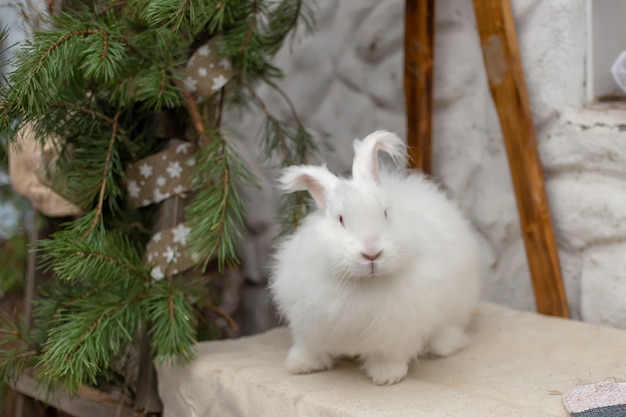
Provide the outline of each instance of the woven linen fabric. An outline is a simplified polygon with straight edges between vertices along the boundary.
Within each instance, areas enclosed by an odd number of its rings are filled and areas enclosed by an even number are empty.
[[[601,383],[590,384],[577,387],[563,394],[563,400],[565,407],[572,417],[626,417],[626,383],[608,382],[599,382]]]

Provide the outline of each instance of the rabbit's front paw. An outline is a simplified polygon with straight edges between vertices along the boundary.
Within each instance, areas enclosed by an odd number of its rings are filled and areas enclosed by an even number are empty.
[[[312,352],[299,346],[294,345],[289,352],[286,361],[286,365],[290,373],[295,374],[303,374],[322,371],[329,369],[333,366],[333,362],[332,358],[328,353],[322,352]]]
[[[448,356],[462,349],[468,345],[470,340],[463,328],[454,326],[446,327],[437,332],[431,339],[429,343],[428,349],[432,354],[443,357]]]
[[[400,382],[407,375],[408,369],[408,361],[396,360],[383,360],[369,357],[365,362],[363,366],[364,370],[376,385],[391,385]]]

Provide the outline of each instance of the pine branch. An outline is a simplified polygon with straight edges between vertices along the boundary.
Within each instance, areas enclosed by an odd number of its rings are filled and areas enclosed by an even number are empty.
[[[75,111],[83,113],[100,119],[111,125],[113,129],[117,130],[122,140],[125,144],[133,159],[133,160],[137,159],[136,155],[131,142],[127,134],[123,128],[118,124],[119,115],[121,115],[121,110],[116,114],[117,118],[115,117],[112,118],[102,113],[92,109],[82,106],[76,107],[72,107],[65,103],[54,103],[53,107],[63,108],[71,111]]]
[[[151,339],[154,357],[159,364],[168,361],[190,361],[194,355],[192,347],[196,340],[196,325],[197,321],[194,315],[192,306],[185,294],[187,290],[175,282],[161,281],[154,284],[150,296],[146,298],[143,304],[145,315],[148,319],[150,324],[148,333]]]
[[[270,80],[266,80],[267,84],[271,86],[273,90],[277,92],[284,100],[288,105],[291,115],[294,119],[297,126],[304,126],[297,112],[293,103],[284,90]]]
[[[116,282],[112,281],[106,281],[98,286],[90,289],[76,296],[69,298],[71,299],[62,300],[59,307],[55,309],[53,316],[52,316],[54,320],[59,320],[65,312],[69,310],[75,305],[87,300],[102,291],[112,286]]]
[[[103,208],[106,188],[111,169],[111,159],[117,134],[118,125],[118,121],[121,111],[118,111],[113,118],[113,126],[110,140],[104,163],[104,171],[102,175],[98,200],[96,208],[96,213],[90,226],[86,233],[87,236],[93,231],[99,221],[101,221],[102,210]]]
[[[24,370],[35,364],[35,358],[38,353],[31,342],[27,324],[22,315],[9,315],[5,310],[0,310],[0,398],[4,398],[11,385],[15,383]],[[0,401],[0,411],[1,413],[4,401]]]
[[[225,94],[223,90],[219,92],[219,102],[217,112],[217,119],[215,124],[217,129],[221,128],[222,123],[222,119],[224,111],[225,99]]]
[[[95,384],[97,375],[107,368],[113,358],[121,355],[126,344],[132,341],[137,331],[140,304],[143,295],[142,288],[138,286],[137,291],[115,295],[111,294],[101,301],[101,305],[95,305],[89,301],[75,303],[70,309],[64,310],[60,316],[54,318],[52,326],[48,332],[46,341],[43,346],[43,351],[38,361],[38,366],[42,371],[39,376],[45,382],[55,385],[61,383],[71,392],[76,392],[83,384]]]
[[[311,135],[306,131],[301,120],[296,111],[295,107],[284,91],[275,83],[267,78],[266,83],[283,98],[288,105],[295,123],[295,127],[281,121],[271,113],[264,102],[251,86],[245,85],[254,102],[264,115],[266,120],[263,129],[263,144],[267,159],[271,160],[277,156],[282,167],[298,164],[305,164],[308,156],[318,151]],[[305,202],[305,195],[301,192],[296,192],[285,197],[282,206],[287,213],[283,218],[283,225],[279,236],[284,236],[298,226],[303,217],[308,213],[309,209]]]
[[[120,8],[125,7],[130,0],[117,0],[119,1],[112,2],[96,12],[97,16],[102,16],[115,9],[119,9]]]
[[[118,232],[106,231],[99,227],[85,239],[85,231],[90,228],[96,215],[92,212],[66,226],[66,229],[55,233],[51,239],[46,239],[38,242],[38,249],[42,254],[43,262],[51,268],[60,280],[71,282],[115,282],[118,288],[126,288],[134,286],[136,282],[149,282],[149,275],[143,262],[143,251],[139,249],[138,242],[132,240],[127,236]]]
[[[257,15],[259,6],[257,1],[253,0],[252,3],[252,10],[249,17],[248,22],[248,27],[244,37],[240,48],[237,54],[241,54],[245,52],[249,46],[252,38],[252,36],[255,31],[257,23]]]
[[[226,312],[220,308],[212,304],[206,304],[205,307],[215,313],[219,316],[226,320],[230,328],[233,332],[237,332],[239,330],[239,326],[238,325],[231,315]]]
[[[206,146],[210,143],[210,136],[208,135],[206,126],[198,108],[197,104],[193,95],[189,92],[181,81],[177,80],[176,83],[178,87],[182,92],[185,98],[187,110],[191,118],[194,127],[200,139],[200,143]]]
[[[284,135],[282,130],[277,127],[273,128],[275,134],[275,138],[278,143],[280,150],[282,153],[282,159],[286,167],[294,164],[291,159],[290,153],[287,147],[285,135]],[[254,98],[257,105],[261,109],[265,116],[266,120],[266,124],[278,126],[279,122],[277,118],[271,113],[269,111],[263,100],[258,95],[253,88],[248,87],[248,91]],[[268,141],[263,141],[263,143],[268,143]]]
[[[35,75],[40,69],[43,63],[48,56],[61,45],[71,39],[76,37],[94,34],[102,34],[103,38],[103,42],[105,46],[102,53],[101,58],[103,61],[106,57],[106,49],[108,46],[108,35],[104,31],[97,29],[85,29],[74,32],[68,34],[63,36],[58,40],[50,45],[43,53],[39,59],[35,63],[31,71],[31,77]]]
[[[256,182],[244,163],[229,145],[225,138],[216,131],[210,135],[215,139],[210,145],[202,149],[197,157],[195,183],[200,190],[194,200],[186,209],[186,216],[191,225],[191,242],[190,252],[198,255],[204,262],[204,267],[215,257],[221,270],[226,266],[237,263],[235,245],[240,238],[240,228],[243,224],[244,205],[234,184],[247,184],[255,187]]]
[[[136,276],[141,279],[146,279],[146,272],[129,263],[125,262],[121,259],[104,254],[100,253],[79,251],[80,252],[76,252],[75,256],[80,257],[84,257],[94,259],[98,259],[108,263],[114,264],[122,268],[127,270],[132,273]]]
[[[105,114],[89,108],[83,106],[73,107],[65,103],[55,103],[51,106],[55,107],[73,111],[81,112],[86,114],[100,119],[106,122],[111,125],[113,125],[116,123],[115,119],[110,117]]]
[[[221,199],[218,206],[219,218],[217,222],[211,226],[210,231],[215,231],[214,235],[215,237],[209,247],[209,253],[215,253],[224,239],[224,231],[226,223],[226,218],[228,210],[228,206],[231,183],[230,180],[230,171],[226,159],[222,156],[222,164],[223,174],[221,179],[222,185],[222,192]],[[224,152],[224,147],[222,144],[222,152]]]

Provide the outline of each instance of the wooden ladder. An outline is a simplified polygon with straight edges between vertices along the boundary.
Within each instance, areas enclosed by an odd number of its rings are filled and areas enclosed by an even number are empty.
[[[473,0],[473,4],[490,91],[497,111],[508,157],[522,231],[533,285],[537,311],[543,314],[564,317],[570,317],[562,279],[557,247],[554,235],[544,181],[524,78],[513,17],[509,0]],[[405,43],[404,84],[408,127],[407,136],[412,166],[428,174],[432,173],[432,129],[435,14],[435,0],[405,0]]]

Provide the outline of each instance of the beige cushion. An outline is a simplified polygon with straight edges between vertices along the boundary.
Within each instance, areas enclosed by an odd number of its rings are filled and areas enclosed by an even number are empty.
[[[162,366],[158,368],[159,390],[164,406],[164,417],[224,417],[235,416],[266,417],[423,416],[435,417],[452,416],[567,416],[560,394],[578,385],[607,380],[626,380],[626,331],[518,311],[490,304],[482,304],[472,326],[473,344],[450,358],[424,359],[412,367],[407,379],[396,385],[386,387],[376,386],[352,363],[342,361],[331,371],[309,375],[295,376],[288,374],[282,363],[290,343],[288,332],[282,327],[257,336],[233,340],[202,343],[197,347],[197,359],[188,366]]]

